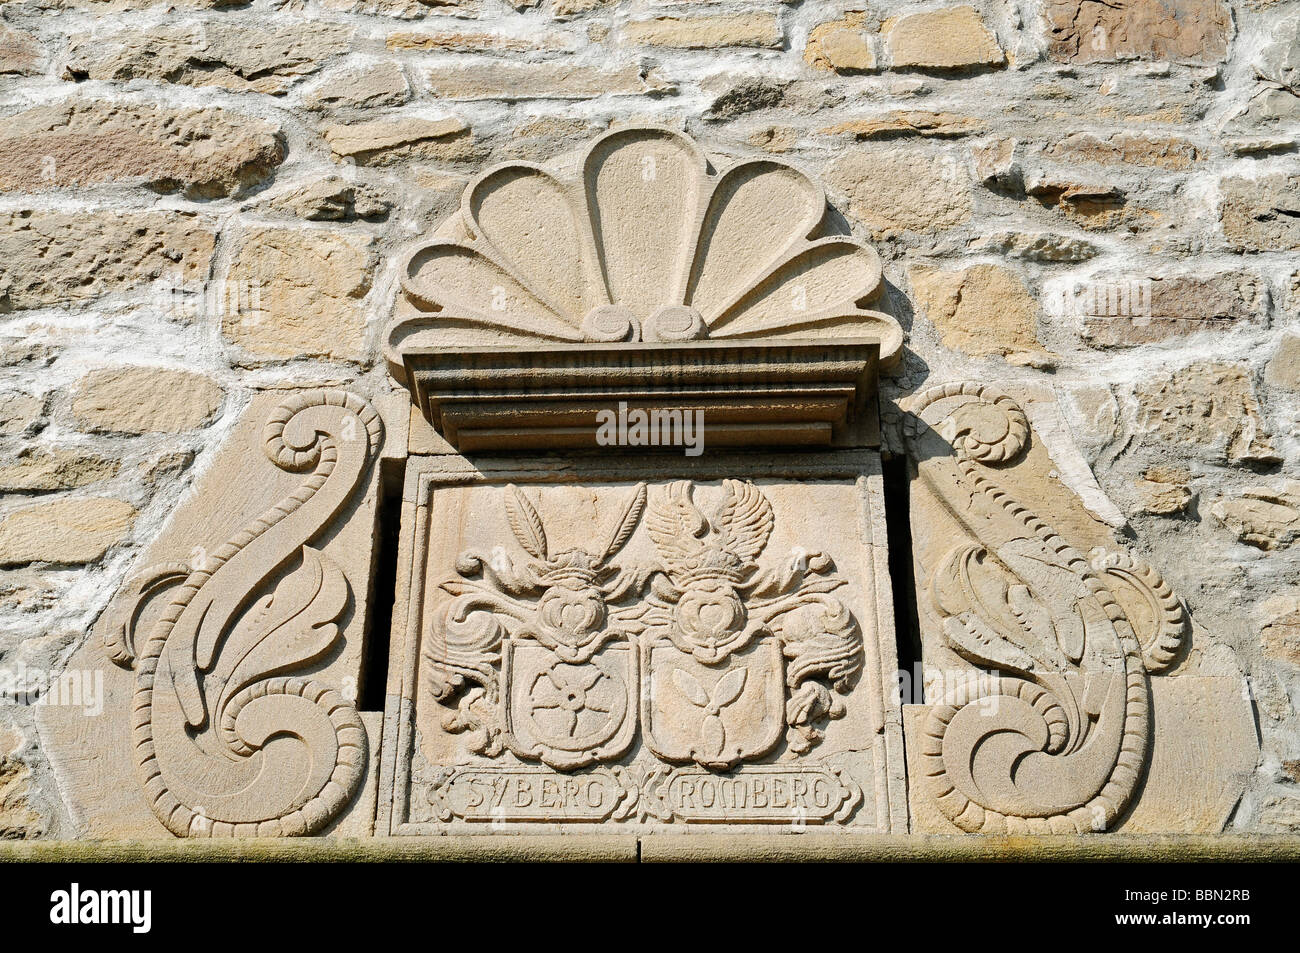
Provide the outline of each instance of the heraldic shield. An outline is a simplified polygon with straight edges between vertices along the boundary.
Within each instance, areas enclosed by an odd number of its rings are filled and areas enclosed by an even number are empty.
[[[520,758],[535,759],[558,769],[569,769],[623,756],[634,739],[636,726],[637,656],[628,644],[608,644],[581,663],[566,662],[555,652],[534,642],[508,640],[503,655],[503,684],[508,687],[503,703],[505,743]]]
[[[693,761],[707,768],[727,769],[744,760],[763,756],[777,744],[785,728],[785,691],[781,651],[776,639],[768,636],[717,662],[708,666],[667,639],[643,645],[645,677],[642,699],[645,740],[650,750],[665,761],[680,762]]]

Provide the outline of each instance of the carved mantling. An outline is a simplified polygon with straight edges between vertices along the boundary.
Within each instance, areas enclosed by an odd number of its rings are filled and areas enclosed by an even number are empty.
[[[391,373],[408,386],[425,417],[459,450],[594,447],[598,413],[625,401],[630,408],[703,409],[706,440],[716,445],[874,443],[876,369],[897,360],[903,335],[894,319],[880,310],[884,297],[880,260],[872,249],[848,237],[829,233],[826,196],[820,186],[795,167],[772,159],[740,161],[719,172],[690,138],[664,127],[629,127],[593,141],[573,166],[508,163],[488,169],[467,186],[459,213],[409,252],[401,267],[401,294],[386,338]]]

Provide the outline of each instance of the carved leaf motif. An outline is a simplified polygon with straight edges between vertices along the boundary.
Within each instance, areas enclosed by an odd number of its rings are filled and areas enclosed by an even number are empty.
[[[301,566],[282,580],[271,594],[258,602],[243,623],[236,629],[209,678],[225,683],[222,703],[245,686],[273,675],[296,670],[319,659],[332,648],[339,636],[337,621],[345,610],[349,596],[348,584],[341,570],[318,550],[303,546]]]
[[[740,696],[746,681],[747,669],[743,668],[738,668],[723,676],[715,687],[712,705],[715,709],[720,709],[732,703]]]
[[[647,488],[645,483],[641,483],[636,486],[636,491],[633,499],[629,504],[614,534],[601,557],[602,562],[617,553],[631,536],[635,529],[646,504],[647,498]]]
[[[725,730],[720,717],[715,714],[710,714],[705,716],[701,724],[701,737],[702,749],[701,754],[707,757],[721,755],[725,740]]]
[[[673,682],[685,697],[698,707],[706,707],[709,703],[709,696],[692,675],[681,669],[675,669],[672,675]]]
[[[517,487],[511,484],[506,487],[506,505],[507,519],[513,533],[523,549],[536,559],[545,560],[548,553],[546,536],[540,517],[527,499]]]
[[[727,479],[724,483],[725,497],[715,516],[719,531],[724,535],[723,547],[746,560],[754,560],[766,545],[773,526],[773,513],[770,503],[753,484]]]

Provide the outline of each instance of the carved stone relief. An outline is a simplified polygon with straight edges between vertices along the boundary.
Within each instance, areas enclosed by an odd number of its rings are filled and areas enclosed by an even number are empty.
[[[841,825],[884,832],[903,825],[901,791],[888,775],[898,755],[898,711],[888,700],[895,654],[883,568],[883,529],[878,476],[799,483],[784,479],[583,480],[573,486],[466,480],[431,460],[407,485],[424,527],[411,552],[411,584],[393,655],[407,666],[400,689],[411,716],[392,737],[393,833],[588,823]],[[842,513],[839,529],[817,529],[818,513]]]
[[[1221,712],[1200,742],[1226,753],[1198,772],[1190,761],[1170,766],[1181,786],[1154,779],[1169,803],[1158,813],[1193,830],[1219,830],[1254,764],[1250,709],[1239,679],[1178,678],[1153,693],[1152,680],[1175,669],[1192,633],[1183,605],[1153,565],[1115,545],[1112,535],[1058,480],[1058,472],[1017,400],[995,385],[960,383],[932,387],[906,400],[910,446],[919,479],[913,481],[912,516],[918,605],[927,675],[926,705],[909,710],[909,778],[915,825],[924,830],[984,833],[1085,833],[1114,829],[1131,817],[1153,761],[1153,696],[1175,711],[1193,697]],[[1185,805],[1198,802],[1208,809],[1188,812]]]
[[[691,139],[662,127],[628,127],[605,134],[565,164],[510,163],[490,168],[467,186],[460,210],[432,238],[417,242],[401,265],[402,292],[386,335],[389,366],[436,429],[461,451],[595,447],[595,414],[612,400],[634,407],[702,408],[710,445],[875,445],[875,375],[877,363],[889,367],[901,352],[902,329],[887,313],[879,256],[869,246],[829,229],[825,193],[806,173],[775,159],[712,163]]]
[[[567,162],[496,166],[470,183],[459,213],[407,254],[387,351],[392,374],[411,391],[394,402],[336,389],[258,395],[205,476],[103,615],[72,664],[103,669],[109,718],[93,724],[51,708],[40,715],[53,765],[82,831],[93,836],[237,836],[583,832],[1041,833],[1222,829],[1258,752],[1240,681],[1180,672],[1193,632],[1182,603],[1154,566],[1114,542],[1122,521],[1040,394],[1016,385],[953,383],[930,387],[903,402],[925,697],[901,701],[885,528],[875,380],[902,347],[874,251],[829,229],[825,194],[803,172],[773,160],[719,163],[673,130],[635,127],[613,131]],[[706,455],[696,458],[599,446],[595,414],[623,406],[703,413]],[[373,592],[381,456],[405,463],[395,594]],[[359,709],[366,641],[390,637],[385,711]],[[391,595],[394,614],[366,628],[371,605]]]
[[[259,399],[203,484],[199,506],[189,506],[152,549],[163,557],[127,581],[97,625],[98,640],[82,650],[73,664],[104,669],[113,725],[77,726],[57,708],[44,713],[56,739],[53,759],[89,832],[112,836],[145,836],[164,830],[178,836],[269,836],[318,833],[337,821],[370,777],[377,721],[356,710],[373,541],[375,466],[384,438],[384,423],[370,402],[343,390],[313,390]],[[121,755],[87,762],[75,746],[77,733],[92,735],[99,750]],[[137,808],[111,802],[128,791],[157,821],[146,823]],[[370,832],[368,821],[352,832]]]

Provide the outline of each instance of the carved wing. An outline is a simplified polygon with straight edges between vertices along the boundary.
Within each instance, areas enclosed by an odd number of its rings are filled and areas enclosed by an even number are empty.
[[[747,561],[753,561],[766,545],[773,526],[773,512],[770,503],[753,484],[729,479],[724,482],[724,498],[714,516],[714,525],[722,537],[722,547]]]
[[[700,552],[705,547],[701,538],[707,533],[709,524],[691,498],[692,487],[688,481],[676,481],[668,486],[665,494],[652,504],[647,519],[647,529],[662,557],[669,563],[679,563]]]

